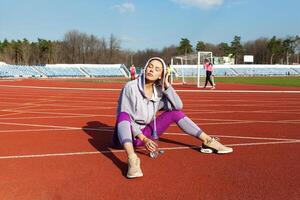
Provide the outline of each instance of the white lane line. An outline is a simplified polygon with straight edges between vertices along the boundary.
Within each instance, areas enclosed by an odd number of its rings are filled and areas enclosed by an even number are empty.
[[[295,119],[297,120],[283,120],[281,121],[288,122],[300,122],[300,119]]]
[[[294,90],[289,90],[291,91],[285,90],[240,90],[199,90],[201,89],[195,90],[190,90],[178,89],[175,91],[180,92],[196,92],[194,93],[203,92],[223,93],[267,93],[265,94],[272,93],[300,93],[300,91]],[[56,87],[36,86],[24,86],[6,85],[2,84],[0,87],[15,88],[19,88],[36,89],[40,89],[59,90],[75,90],[94,91],[121,91],[121,89],[111,88],[76,88],[60,87]]]
[[[209,92],[216,93],[214,92],[219,93],[264,93],[268,94],[273,93],[287,93],[296,94],[300,93],[300,89],[299,91],[295,90],[289,90],[291,91],[285,90],[282,91],[278,90],[269,90],[271,91],[265,90],[178,90],[178,89],[175,91],[182,92],[206,92],[211,93]]]
[[[265,145],[280,144],[287,144],[296,143],[300,143],[300,140],[292,140],[290,141],[285,141],[271,142],[267,142],[253,143],[249,143],[233,144],[228,144],[225,146],[248,146],[261,145]]]
[[[37,127],[54,128],[59,128],[71,130],[76,130],[80,129],[89,130],[99,130],[99,129],[91,128],[86,128],[76,127],[62,126],[48,125],[34,124],[18,123],[12,123],[0,122],[0,124],[6,125],[10,125],[27,126]],[[107,128],[112,129],[108,127],[106,127],[101,128],[101,130],[106,130],[109,129]]]
[[[215,119],[209,118],[211,119],[205,118],[193,118],[193,120],[204,121],[213,121],[230,122],[237,122],[254,123],[276,123],[274,124],[279,123],[293,123],[291,124],[295,123],[293,122],[298,123],[297,118],[294,122],[294,120],[269,120],[271,121],[267,120],[243,120],[227,119]],[[205,123],[200,123],[201,125]],[[217,123],[219,122],[214,122]]]
[[[103,153],[107,153],[111,151],[93,151],[91,152],[79,152],[61,153],[45,154],[41,154],[25,155],[7,156],[0,156],[0,159],[8,159],[25,158],[36,158],[49,157],[66,156],[86,155],[96,154]],[[115,153],[119,151],[115,150],[111,152],[113,152]],[[120,152],[124,152],[124,150],[119,150]]]
[[[92,155],[102,153],[102,154],[126,152],[123,150],[103,150],[101,151],[79,152],[58,153],[41,154],[21,155],[1,156],[0,157],[1,160],[7,159],[11,159],[30,158],[35,158],[52,157],[69,156],[88,155]],[[227,146],[248,146],[265,145],[284,144],[300,143],[300,140],[294,140],[290,141],[286,141],[272,142],[250,143],[230,144],[225,145]],[[200,147],[196,146],[190,146],[188,147],[169,147],[161,148],[159,149],[166,150],[177,150],[196,149]],[[142,150],[146,150],[144,149],[139,149]]]
[[[268,121],[248,120],[226,120],[216,119],[218,120],[204,119],[205,118],[199,119],[193,118],[193,121],[201,125],[199,126],[210,125],[215,125],[234,124],[242,124],[261,123],[280,124],[300,124],[300,120],[286,120]],[[74,118],[80,118],[99,117],[109,117],[107,118],[115,117],[115,115],[94,115],[90,115],[63,116],[53,116],[33,117],[5,117],[1,118],[0,116],[0,120],[20,120],[25,119],[23,120],[30,119],[55,119]],[[204,121],[218,121],[216,122],[202,122]],[[172,127],[176,127],[178,125],[171,125]],[[224,121],[226,122],[221,122]]]
[[[40,106],[42,108],[36,108],[39,110],[53,110],[69,108],[74,108],[72,109],[79,108],[89,108],[94,109],[92,108],[99,109],[103,109],[108,108],[106,109],[112,108],[116,109],[117,107],[117,103],[101,103],[102,106],[99,106],[99,102],[96,104],[85,103],[81,105],[82,104],[75,105],[77,104],[72,104],[75,103],[70,101],[65,104],[60,104],[62,103],[58,102],[51,104],[36,104],[36,106]],[[7,108],[7,104],[5,103],[0,104],[4,107],[0,110],[2,111],[9,110],[14,110],[15,107],[19,105],[20,104],[9,105],[13,107],[11,108]],[[5,106],[5,107],[3,106],[4,104]]]
[[[52,128],[48,128],[50,129],[44,128],[46,129],[29,129],[21,130],[23,129],[18,130],[20,129],[16,130],[0,130],[0,133],[17,133],[22,132],[20,133],[31,132],[36,132],[51,131],[65,131],[76,130],[80,130],[80,128],[74,129],[76,128],[72,129],[67,128],[69,129],[57,128],[59,129]]]
[[[107,132],[111,132],[112,134],[113,130],[113,129],[108,127],[106,128],[101,129],[97,128],[79,128],[73,127],[75,128],[52,128],[46,129],[48,128],[42,129],[33,129],[17,130],[1,130],[0,133],[16,133],[21,132],[19,133],[28,132],[35,132],[52,131],[64,131],[81,130],[89,130],[96,131]]]
[[[10,117],[2,118],[0,116],[0,120],[13,120],[30,119],[55,119],[72,118],[81,118],[98,117],[111,117],[114,115],[92,115],[76,116],[72,115],[74,116],[52,116],[36,117],[13,117],[15,118]],[[20,113],[15,113],[18,114]]]
[[[6,109],[2,109],[1,111],[10,112],[14,112],[12,113],[0,115],[1,116],[6,116],[18,114],[17,112],[19,112],[19,109],[25,109],[37,107],[39,106],[39,103],[47,102],[50,100],[41,100],[37,102],[24,103],[20,105],[18,105],[19,107],[14,106],[13,108],[9,109],[9,111]]]
[[[5,109],[1,111],[9,112],[24,113],[29,114],[33,113],[31,114],[45,114],[60,115],[68,115],[83,116],[90,116],[95,114],[81,113],[82,114],[73,113],[69,113],[53,112],[45,112],[29,111],[16,111],[8,109]],[[115,115],[104,115],[107,116],[111,116],[115,117]]]
[[[60,87],[54,87],[38,86],[23,86],[7,85],[2,85],[4,84],[0,85],[0,87],[17,88],[35,89],[41,89],[58,90],[81,90],[88,91],[86,90],[91,91],[121,91],[121,89],[109,88],[76,88]]]
[[[76,96],[65,95],[58,98],[56,97],[58,96],[47,96],[47,100],[52,101],[66,102],[79,103],[89,102],[92,103],[92,102],[97,103],[100,101],[105,102],[110,102],[113,100],[117,101],[118,96],[113,97],[109,98],[104,98],[101,96],[91,97],[85,96],[84,98],[80,98],[80,100],[76,100]],[[263,102],[265,106],[266,103],[270,106],[274,106],[274,104],[279,105],[284,105],[288,104],[286,102],[290,104],[294,104],[298,105],[300,103],[297,101],[292,101],[285,99],[284,100],[280,99],[277,101],[267,101],[269,100],[263,101],[251,101],[249,105],[249,103],[247,104],[243,102],[245,101],[240,101],[236,100],[236,102],[241,102],[233,104],[235,105],[242,106],[240,105],[249,106],[261,106]],[[198,102],[204,103],[208,101],[213,101],[209,99],[207,100],[204,99],[196,100],[185,99],[184,97],[183,101],[189,103],[193,102],[200,103]],[[214,99],[213,102],[215,103],[210,105],[218,106],[219,105],[220,106],[224,104],[221,102],[229,102],[224,99]],[[5,97],[7,98],[2,98],[1,102],[6,103],[10,102],[9,99],[13,99],[20,100],[20,99],[25,100],[25,98],[23,97],[18,97],[14,98],[10,97]],[[31,98],[26,100],[28,101],[36,100],[36,98]],[[42,100],[44,97],[40,99]],[[94,100],[90,100],[91,98]],[[89,100],[85,100],[88,99],[90,99]],[[6,101],[3,100],[5,99]]]
[[[47,95],[47,99],[51,98],[53,100],[64,100],[69,98],[75,100],[88,99],[92,98],[94,101],[105,100],[109,100],[113,99],[118,98],[117,94],[114,96],[104,97],[98,94],[93,95],[85,94],[83,98],[83,96],[79,96],[75,93],[66,94],[64,93],[59,93],[55,95],[51,94]],[[14,93],[10,94],[0,93],[4,95],[4,96],[2,99],[8,100],[6,99],[18,99],[22,98],[23,99],[33,100],[37,99],[32,96],[34,95],[19,95]],[[35,94],[35,96],[39,96],[38,95],[42,98],[44,98],[44,95],[40,94]],[[280,102],[279,100],[278,102]],[[75,95],[77,96],[74,96]]]
[[[62,126],[46,125],[40,124],[34,124],[18,123],[12,123],[4,122],[0,122],[0,124],[7,125],[13,125],[24,126],[39,127],[54,128],[66,128],[70,130],[76,129],[80,129],[78,127],[74,127]]]
[[[28,110],[24,110],[24,109],[20,111],[18,110],[10,110],[9,112],[20,112],[24,113],[37,112],[45,112],[54,111],[58,112],[65,111],[84,111],[88,110],[97,111],[97,109],[99,113],[104,110],[113,110],[113,111],[117,108],[115,107],[99,107],[95,106],[85,107],[73,107],[69,106],[72,108],[62,108],[54,107],[46,109],[42,108],[36,108]],[[7,110],[0,110],[0,111],[4,111],[8,112]],[[2,116],[6,116],[6,114],[2,115],[0,115],[0,117]],[[73,114],[73,112],[70,112],[70,114]],[[41,105],[39,106],[44,106],[42,105]]]
[[[292,140],[288,141],[284,141],[272,142],[268,142],[252,143],[248,143],[232,144],[226,144],[226,146],[249,146],[264,145],[285,144],[300,143],[300,140]],[[191,149],[197,149],[201,147],[197,146],[188,146],[190,147],[184,146],[186,147],[171,147],[161,148],[159,149],[166,150],[174,150]]]
[[[185,110],[185,113],[192,114],[196,114],[203,113],[210,114],[231,113],[245,113],[249,114],[250,113],[257,114],[257,113],[261,114],[265,114],[269,113],[274,114],[300,114],[300,111],[298,110],[283,111],[277,110],[260,110],[248,111],[240,110],[232,111],[222,110],[218,111],[204,110],[200,110],[194,109],[193,111],[189,111]]]
[[[79,130],[90,130],[95,131],[108,132],[111,134],[113,133],[114,129],[114,127],[113,126],[109,127],[93,128],[83,127],[73,127],[63,126],[37,125],[35,126],[42,127],[50,127],[47,129],[48,128],[42,129],[35,129],[15,130],[0,130],[0,133],[5,133],[14,132],[12,133],[19,132],[28,132],[57,131]],[[227,138],[231,138],[248,139],[267,140],[277,140],[284,141],[297,140],[299,139],[289,138],[280,138],[266,137],[262,137],[242,136],[223,135],[215,134],[209,134],[212,136],[222,137]],[[189,135],[184,133],[168,132],[167,132],[162,135],[168,135],[187,136],[191,136]],[[19,124],[18,122],[18,125],[25,125],[23,124]],[[267,133],[262,133],[267,135],[269,134]],[[30,123],[29,126],[31,125]],[[1,121],[0,123],[1,125]]]
[[[3,79],[5,80],[0,79],[0,82],[8,82],[12,81],[11,82],[19,81],[21,80],[15,79]]]
[[[243,136],[236,136],[220,135],[211,135],[213,136],[225,138],[229,138],[242,139],[247,139],[262,140],[272,140],[287,141],[296,140],[294,141],[300,140],[300,139],[283,138],[279,138],[265,137],[259,137]]]
[[[201,123],[201,125],[216,125],[231,124],[244,124],[259,123],[265,123],[278,124],[276,123],[281,124],[300,124],[300,122],[294,121],[288,122],[290,121],[281,121],[283,122],[277,121],[272,122],[260,121],[244,121],[242,122],[217,122],[205,123]]]
[[[16,112],[12,113],[9,113],[0,115],[1,118],[0,119],[6,119],[1,117],[3,117],[15,115],[18,115],[20,113],[14,113]]]
[[[275,99],[269,100],[259,100],[251,99],[251,101],[249,102],[249,100],[247,99],[217,99],[213,98],[213,99],[208,99],[208,97],[199,99],[191,99],[184,97],[184,101],[186,101],[190,103],[193,102],[197,103],[201,102],[206,103],[211,103],[212,101],[213,100],[213,102],[219,102],[221,103],[226,102],[227,104],[231,102],[236,103],[238,102],[239,103],[241,102],[251,103],[253,104],[257,103],[257,105],[261,105],[261,103],[268,103],[279,104],[277,103],[284,104],[286,100],[287,101],[290,103],[299,103],[298,98],[294,98],[290,99],[286,98],[283,99],[279,97]]]
[[[100,128],[76,127],[56,126],[48,126],[50,127],[54,127],[56,128],[42,129],[35,129],[15,130],[4,130],[0,131],[1,132],[25,132],[44,131],[59,131],[78,130],[90,130],[95,131],[108,132],[111,134],[113,133],[114,129],[114,127],[104,127]],[[286,141],[290,141],[292,140],[295,141],[300,139],[288,138],[283,138],[263,137],[259,137],[245,136],[225,135],[213,134],[209,134],[212,136],[214,136],[224,138],[246,139],[265,140],[273,140]],[[169,135],[184,136],[191,136],[189,135],[184,133],[168,132],[167,132],[163,134],[165,135]],[[269,133],[265,133],[263,134],[267,134]]]
[[[287,105],[287,103],[285,104],[281,104],[283,105],[277,104],[270,105],[264,104],[265,105],[259,104],[261,105],[253,104],[210,104],[210,107],[214,107],[229,108],[235,107],[236,108],[245,107],[255,109],[259,107],[268,108],[294,108],[299,110],[300,105],[299,104],[295,105]],[[184,107],[191,109],[196,108],[206,108],[207,106],[208,105],[201,104],[200,100],[198,105],[188,105]]]
[[[244,120],[226,119],[216,119],[198,118],[193,118],[194,121],[198,120],[203,121],[207,120],[208,121],[220,121],[222,122],[205,123],[201,123],[202,125],[219,124],[226,122],[239,123],[270,123],[274,124],[278,123],[295,124],[299,124],[300,122],[299,123],[298,119],[290,120],[274,120],[270,121],[264,120],[265,121],[259,120]],[[7,110],[1,110],[4,111],[10,112],[25,113],[44,114],[52,114],[56,116],[57,115],[70,115],[84,117],[89,117],[96,116],[94,115],[96,114],[92,114],[82,113],[83,114],[69,113],[51,112],[42,112],[28,111],[24,111],[26,112],[20,111],[9,110],[5,109]],[[115,115],[95,115],[97,116],[110,117],[115,117]]]
[[[26,110],[19,111],[6,109],[1,111],[9,112],[13,112],[15,113],[4,114],[0,115],[0,119],[2,120],[19,119],[26,119],[45,118],[43,119],[52,118],[63,118],[84,117],[94,117],[98,116],[111,117],[115,117],[115,115],[109,115],[85,114],[79,114],[75,117],[74,113],[58,113],[62,115],[64,114],[68,115],[69,114],[73,115],[73,116],[55,116],[31,117],[13,117],[15,118],[9,117],[7,118],[6,116],[22,114],[30,113],[45,114],[55,114],[55,112],[46,112],[44,111],[51,110],[51,111],[58,110],[66,110],[64,111],[78,110],[80,109],[77,108],[63,109],[59,109],[53,108],[55,109],[38,109],[38,111],[30,110],[26,111]],[[244,113],[242,112],[249,113],[270,113],[275,114],[273,113],[280,114],[300,114],[300,113],[290,112],[287,113],[283,112],[269,111],[265,112],[261,111],[260,112],[256,111],[214,111],[208,112],[204,111],[194,112],[188,111],[184,113],[188,115],[198,114],[199,112],[206,113],[211,113],[215,114],[220,113]],[[256,123],[258,121],[244,120],[238,120],[240,121],[233,120],[217,119],[217,121],[229,121],[233,123],[233,121],[237,121],[235,123],[250,123],[254,122]],[[299,122],[300,120],[296,119],[294,120],[282,120],[280,121],[284,123],[295,122]],[[202,123],[202,125],[219,124],[229,124],[231,123],[224,122],[222,123]],[[103,108],[99,107],[95,107],[98,109],[113,109],[116,107],[107,107]],[[212,119],[198,118],[192,118],[195,120],[210,120]],[[81,110],[86,110],[95,109],[92,107],[87,107],[79,110]],[[271,121],[265,121],[265,123],[269,123]],[[271,122],[274,123],[274,121]]]
[[[265,137],[259,137],[247,136],[243,136],[227,135],[211,134],[210,135],[210,136],[214,136],[224,138],[231,138],[242,139],[246,139],[263,140],[271,140],[288,141],[293,141],[300,140],[300,139],[288,138],[281,138]],[[165,134],[168,135],[172,135],[185,136],[189,136],[188,134],[180,133],[164,133],[165,136]],[[263,133],[267,135],[269,133]]]
[[[252,122],[246,121],[242,121],[240,122],[215,122],[201,123],[201,126],[206,125],[219,125],[234,124],[245,124],[254,123]]]
[[[300,112],[300,110],[299,109],[295,109],[295,106],[291,106],[294,108],[293,109],[287,110],[269,110],[239,110],[220,110],[214,111],[202,109],[200,107],[191,109],[192,108],[188,108],[184,109],[185,112],[192,113],[197,113],[201,112],[210,113],[239,113],[237,112],[246,113],[274,113],[278,112],[282,113],[287,112],[288,114],[291,113]],[[50,104],[50,103],[45,104],[45,103],[39,104],[41,103],[35,103],[34,102],[35,106],[49,107],[51,108],[38,108],[38,110],[44,110],[42,111],[48,110],[52,110],[54,109],[50,107],[55,107],[55,110],[64,110],[62,109],[68,110],[68,109],[72,110],[78,108],[89,109],[87,108],[96,109],[114,109],[117,107],[115,106],[110,106],[112,107],[104,106],[99,106],[99,103],[98,103],[94,105],[88,104],[90,105],[73,105],[69,103],[75,103],[72,101],[73,102],[68,101],[68,105],[64,105],[59,102]],[[219,106],[228,106],[223,104],[219,104]],[[256,107],[258,105],[251,105]],[[48,100],[49,102],[53,101],[52,100]],[[266,107],[265,103],[263,107]],[[240,105],[235,105],[238,106],[242,106]],[[278,105],[276,105],[277,109]],[[271,106],[274,107],[274,106],[275,105]],[[286,107],[286,102],[285,105]]]

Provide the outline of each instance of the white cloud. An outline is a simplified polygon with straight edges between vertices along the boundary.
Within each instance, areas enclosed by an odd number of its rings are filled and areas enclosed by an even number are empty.
[[[136,11],[135,10],[135,8],[134,4],[130,3],[124,3],[120,5],[114,5],[113,8],[114,9],[121,13],[132,12]]]
[[[136,42],[136,39],[132,37],[126,36],[121,36],[121,41],[125,43],[131,43]]]
[[[244,0],[230,0],[232,1],[228,1],[226,7],[231,8],[236,6],[240,6],[245,4],[248,2]]]
[[[203,9],[208,9],[213,7],[220,6],[223,4],[223,0],[172,0],[172,1],[184,6],[185,6],[199,7]]]

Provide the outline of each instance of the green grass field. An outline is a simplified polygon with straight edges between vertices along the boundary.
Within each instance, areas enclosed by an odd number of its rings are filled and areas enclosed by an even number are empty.
[[[294,77],[215,77],[216,84],[218,82],[226,83],[230,83],[249,84],[266,85],[281,86],[296,87],[300,87],[300,77],[292,76]]]

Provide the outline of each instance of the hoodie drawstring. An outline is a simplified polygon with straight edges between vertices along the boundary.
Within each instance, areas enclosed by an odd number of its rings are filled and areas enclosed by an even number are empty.
[[[155,106],[154,101],[153,103],[154,117],[154,129],[152,135],[155,140],[159,139],[158,138],[157,132],[156,121]]]

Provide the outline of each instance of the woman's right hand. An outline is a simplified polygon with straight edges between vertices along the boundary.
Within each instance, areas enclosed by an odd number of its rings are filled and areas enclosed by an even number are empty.
[[[156,143],[150,139],[148,138],[144,138],[143,140],[145,147],[149,152],[153,152],[156,151],[157,147],[157,143]]]

